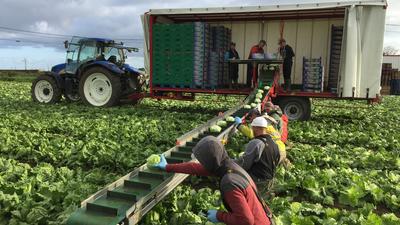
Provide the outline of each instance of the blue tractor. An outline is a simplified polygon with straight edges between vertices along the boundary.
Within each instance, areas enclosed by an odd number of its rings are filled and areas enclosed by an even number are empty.
[[[127,99],[131,96],[142,92],[142,87],[145,82],[144,73],[132,67],[125,63],[126,56],[126,52],[139,51],[135,48],[124,47],[122,43],[118,43],[112,40],[96,38],[85,38],[75,37],[69,42],[64,42],[67,49],[67,58],[66,63],[55,65],[50,72],[40,76],[33,81],[31,91],[33,100],[37,102],[50,104],[59,102],[63,97],[68,101],[74,102],[82,100],[85,104],[100,107],[109,107],[115,105],[123,99]]]

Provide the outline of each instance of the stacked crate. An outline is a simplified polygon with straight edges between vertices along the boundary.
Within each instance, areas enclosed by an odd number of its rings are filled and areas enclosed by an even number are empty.
[[[194,26],[191,22],[187,24],[155,24],[153,27],[153,55],[152,59],[153,67],[153,74],[152,81],[154,85],[169,87],[191,87],[193,83],[194,53]]]
[[[225,27],[225,32],[223,42],[224,40],[224,52],[226,52],[230,50],[230,45],[232,41],[232,33],[230,29],[226,28]],[[225,86],[230,84],[231,81],[229,75],[229,64],[227,63],[223,63],[224,67],[223,68],[223,83]]]
[[[323,71],[322,58],[312,59],[308,59],[304,57],[303,58],[303,91],[312,92],[322,92],[323,90],[324,76]]]
[[[383,95],[387,95],[397,93],[398,95],[398,91],[396,91],[396,85],[398,81],[395,81],[399,79],[400,79],[400,73],[398,69],[396,69],[392,68],[392,64],[390,63],[384,63],[382,64],[381,83],[381,94]]]
[[[390,81],[395,73],[397,72],[397,70],[392,68],[392,64],[390,63],[382,63],[381,81],[381,85],[382,87],[386,86],[390,86]]]
[[[229,49],[231,41],[231,30],[222,26],[216,26],[211,28],[211,49],[209,65],[209,70],[208,83],[212,86],[218,86],[223,87],[228,85],[230,81],[229,78],[229,64],[224,62],[224,55]]]
[[[174,24],[155,24],[153,27],[153,43],[152,58],[153,70],[152,83],[156,86],[182,88],[186,87],[197,88],[207,88],[214,89],[218,87],[223,87],[229,84],[229,72],[228,63],[224,62],[224,54],[229,50],[231,39],[231,30],[221,26],[212,27],[208,24],[201,22],[194,23]]]
[[[210,54],[210,27],[208,24],[201,22],[194,22],[194,55],[193,76],[194,86],[198,88],[202,88],[206,85],[208,69],[208,65]]]
[[[209,68],[207,79],[207,86],[211,88],[219,86],[218,85],[218,75],[219,71],[220,57],[219,53],[215,51],[211,51],[210,53]]]

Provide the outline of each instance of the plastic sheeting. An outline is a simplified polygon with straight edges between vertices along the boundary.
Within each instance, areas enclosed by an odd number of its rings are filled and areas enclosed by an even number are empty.
[[[150,74],[150,57],[149,55],[150,51],[150,47],[149,28],[149,16],[146,14],[145,14],[141,16],[141,18],[143,27],[144,37],[144,64],[145,72],[146,74]]]
[[[383,7],[375,6],[352,6],[346,9],[342,50],[340,69],[339,96],[344,97],[369,98],[376,97],[380,92],[381,65],[382,61],[383,43],[385,23],[385,17],[386,11]]]

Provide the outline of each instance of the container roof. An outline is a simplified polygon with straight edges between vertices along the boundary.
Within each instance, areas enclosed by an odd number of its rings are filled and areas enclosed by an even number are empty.
[[[263,5],[257,6],[229,7],[196,8],[157,9],[152,9],[146,14],[155,15],[161,15],[178,22],[191,21],[195,20],[204,21],[238,20],[270,19],[284,19],[334,17],[344,17],[345,7],[353,5],[387,6],[387,0],[379,0],[337,1],[328,1],[309,3],[303,3],[299,4],[297,0],[293,0],[288,4],[272,4],[267,2]]]
[[[166,14],[199,14],[226,13],[256,12],[276,11],[297,10],[317,9],[326,8],[344,7],[354,5],[366,5],[387,6],[387,0],[360,0],[356,1],[352,0],[344,1],[337,0],[308,3],[300,3],[296,0],[291,0],[292,3],[278,4],[274,4],[266,2],[265,4],[257,6],[251,6],[229,7],[221,7],[199,8],[191,8],[159,9],[150,9],[149,14],[157,15]]]

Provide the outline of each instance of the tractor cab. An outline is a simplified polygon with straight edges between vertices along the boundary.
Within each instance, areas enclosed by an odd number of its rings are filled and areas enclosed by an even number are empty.
[[[65,45],[67,49],[66,72],[70,74],[75,74],[79,67],[84,64],[89,62],[98,61],[107,61],[116,65],[121,68],[124,64],[126,56],[124,50],[131,51],[136,49],[124,47],[122,43],[117,43],[113,40],[96,38],[84,38],[74,37],[71,42],[66,42]]]
[[[66,63],[57,65],[52,68],[51,72],[41,76],[33,82],[32,89],[32,97],[34,101],[45,103],[54,103],[60,101],[63,95],[67,101],[75,102],[81,100],[86,104],[94,106],[111,106],[133,94],[141,93],[145,78],[143,73],[125,63],[126,56],[126,52],[139,51],[135,48],[126,47],[122,44],[109,39],[73,37],[71,42],[65,41],[64,44],[67,51]]]

